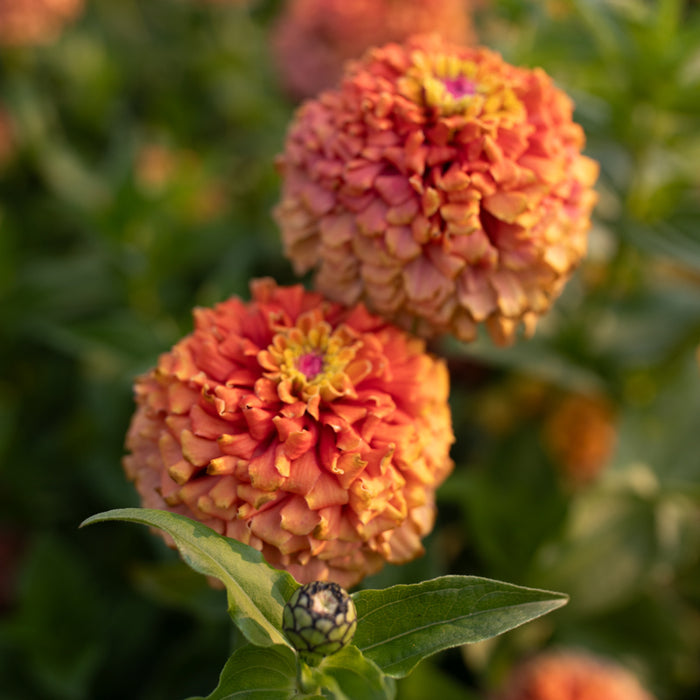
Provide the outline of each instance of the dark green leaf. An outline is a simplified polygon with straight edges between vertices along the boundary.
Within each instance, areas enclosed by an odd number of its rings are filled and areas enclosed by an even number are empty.
[[[257,550],[231,539],[220,536],[206,526],[180,515],[158,510],[134,508],[123,508],[92,516],[84,521],[83,525],[112,520],[121,520],[143,524],[162,529],[172,537],[185,561],[198,572],[219,579],[225,586],[228,594],[229,612],[234,622],[251,643],[261,646],[280,644],[290,646],[281,631],[282,613],[286,601],[298,585],[289,574],[275,570],[267,564]]]
[[[205,698],[193,698],[189,700],[246,700],[250,698],[258,700],[287,700],[291,697],[305,697],[296,693],[296,655],[289,648],[278,645],[264,648],[247,645],[233,652],[222,671],[217,688]]]
[[[361,591],[353,595],[358,610],[358,628],[354,641],[355,645],[385,673],[396,678],[407,675],[422,659],[443,649],[484,640],[507,631],[563,606],[569,600],[566,595],[470,576],[446,576],[415,584],[394,586],[388,589]]]

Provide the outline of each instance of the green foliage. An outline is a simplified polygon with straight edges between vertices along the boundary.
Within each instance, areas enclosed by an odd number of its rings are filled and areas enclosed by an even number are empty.
[[[510,584],[469,576],[447,576],[411,585],[400,585],[381,590],[367,590],[358,592],[354,597],[358,611],[358,628],[354,643],[387,674],[396,678],[404,677],[425,657],[447,648],[486,640],[565,605],[567,601],[567,595],[523,588]]]
[[[205,698],[190,698],[190,700],[225,700],[232,698],[271,700],[287,700],[291,698],[346,700],[392,700],[395,696],[393,681],[383,676],[377,667],[352,646],[324,660],[320,666],[312,668],[296,660],[288,648],[277,646],[263,648],[244,645],[233,653],[223,670],[217,688]]]
[[[282,2],[261,0],[252,9],[184,0],[89,0],[85,12],[50,45],[22,48],[0,47],[0,105],[13,118],[15,152],[0,168],[0,686],[7,700],[173,700],[210,690],[229,654],[256,654],[281,674],[278,684],[297,683],[286,641],[260,648],[233,641],[224,598],[144,528],[75,528],[88,515],[138,503],[119,463],[133,405],[130,384],[191,327],[191,308],[247,293],[250,278],[269,274],[282,284],[294,280],[269,213],[280,187],[273,163],[294,106],[279,89],[266,38]],[[396,684],[398,699],[484,697],[522,656],[552,646],[582,648],[628,662],[660,700],[685,700],[699,695],[700,463],[697,456],[700,374],[695,354],[700,343],[700,61],[700,4],[681,0],[490,0],[476,16],[480,40],[517,64],[542,66],[572,98],[587,139],[587,153],[602,164],[588,258],[533,337],[501,350],[483,339],[466,347],[448,343],[435,348],[450,357],[456,471],[440,491],[436,530],[426,541],[426,556],[403,567],[389,567],[362,585],[383,589],[446,576],[472,574],[566,592],[572,600],[564,609],[486,642],[436,653]],[[599,476],[586,484],[571,483],[544,430],[563,396],[580,393],[604,395],[614,407],[614,447]],[[353,682],[338,669],[335,686]],[[582,425],[570,443],[588,439]]]
[[[44,691],[57,698],[78,697],[84,695],[90,677],[106,653],[105,641],[94,643],[99,633],[99,616],[102,612],[103,602],[100,592],[91,578],[78,552],[62,538],[46,534],[35,541],[23,571],[23,592],[21,612],[1,626],[0,631],[11,647],[2,651],[7,662],[14,657],[13,648],[28,648],[28,657],[20,662],[27,665],[22,671],[34,675]],[[48,628],[61,633],[46,634]]]
[[[567,596],[474,577],[448,576],[413,585],[400,585],[381,590],[363,590],[353,596],[358,612],[358,629],[353,643],[309,666],[283,636],[283,614],[285,604],[300,587],[290,575],[267,565],[258,551],[248,546],[221,536],[205,526],[184,516],[158,510],[129,508],[95,515],[84,521],[82,526],[119,519],[160,528],[172,538],[184,560],[196,571],[217,578],[227,589],[231,619],[249,642],[235,651],[223,669],[218,687],[206,700],[223,700],[230,697],[319,697],[315,693],[337,700],[381,700],[394,697],[395,687],[392,679],[406,676],[423,659],[443,649],[486,640],[559,608],[567,602]]]
[[[251,643],[259,646],[284,645],[291,646],[281,632],[282,613],[286,601],[299,586],[288,573],[275,570],[266,563],[258,551],[234,540],[217,535],[210,528],[183,516],[159,510],[130,508],[115,510],[88,518],[82,525],[111,520],[121,520],[149,525],[163,530],[172,538],[185,561],[194,569],[202,574],[216,578],[226,587],[229,604],[228,609],[234,623]]]
[[[239,648],[234,652],[222,670],[219,685],[207,698],[193,698],[189,700],[226,700],[230,698],[269,700],[287,700],[292,697],[310,698],[314,695],[296,694],[296,656],[288,647],[280,645],[269,646],[264,648],[247,645]]]

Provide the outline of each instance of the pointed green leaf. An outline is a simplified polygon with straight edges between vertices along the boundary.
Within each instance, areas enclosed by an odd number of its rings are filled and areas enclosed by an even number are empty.
[[[305,697],[296,693],[296,655],[287,647],[277,645],[264,648],[247,645],[236,650],[229,659],[222,670],[217,688],[205,698],[192,698],[188,700],[287,700],[291,697]]]
[[[470,576],[446,576],[416,584],[395,586],[382,590],[369,590],[357,592],[353,596],[358,611],[358,627],[353,643],[386,674],[396,678],[405,676],[424,658],[443,649],[487,639],[507,631],[563,606],[569,600],[566,595]]]
[[[98,522],[117,520],[140,523],[161,529],[172,537],[183,558],[192,568],[201,573],[218,579],[226,586],[229,612],[234,622],[251,643],[261,646],[280,644],[291,646],[281,631],[282,613],[286,601],[299,585],[288,573],[279,571],[268,565],[258,551],[233,539],[222,537],[206,526],[183,516],[160,510],[133,508],[113,510],[93,516],[84,521],[81,526]]]

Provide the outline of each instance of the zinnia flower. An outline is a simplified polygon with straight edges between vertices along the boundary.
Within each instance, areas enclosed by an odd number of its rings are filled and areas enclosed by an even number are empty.
[[[548,652],[536,656],[516,669],[507,680],[503,689],[495,696],[494,700],[655,700],[641,685],[635,676],[626,669],[616,664],[579,652]]]
[[[497,343],[509,343],[521,321],[531,333],[538,318],[548,310],[585,252],[598,164],[580,153],[585,139],[581,128],[572,121],[572,104],[543,71],[513,67],[489,49],[456,47],[431,36],[368,51],[363,60],[351,65],[340,87],[301,105],[290,128],[279,165],[283,178],[282,200],[275,210],[286,252],[298,273],[317,267],[315,285],[321,293],[348,306],[363,299],[371,310],[425,337],[450,333],[463,340],[474,339],[478,323],[484,323]]]
[[[45,43],[55,39],[65,24],[74,19],[83,9],[83,0],[0,0],[0,43],[14,45],[25,45]]]
[[[544,441],[553,457],[561,467],[564,473],[572,482],[580,484],[589,482],[597,477],[611,457],[616,439],[615,418],[613,408],[603,396],[595,395],[569,394],[560,400],[545,421],[544,430]]]
[[[273,28],[271,39],[272,48],[281,80],[288,92],[297,99],[315,96],[322,90],[333,87],[342,75],[343,67],[347,60],[358,58],[369,48],[391,42],[401,42],[416,33],[438,33],[446,39],[459,43],[469,43],[474,39],[468,2],[464,0],[334,0],[287,0]]]
[[[453,468],[448,451],[453,440],[448,403],[448,375],[444,362],[426,354],[423,342],[369,314],[362,304],[348,310],[298,286],[278,287],[271,279],[252,282],[253,301],[247,304],[235,297],[210,309],[195,309],[195,330],[160,358],[156,368],[135,382],[137,408],[127,438],[126,473],[135,481],[144,506],[170,510],[199,520],[220,533],[259,549],[271,565],[289,570],[301,583],[328,579],[348,588],[386,562],[407,562],[422,553],[421,537],[430,531],[434,517],[434,491]]]

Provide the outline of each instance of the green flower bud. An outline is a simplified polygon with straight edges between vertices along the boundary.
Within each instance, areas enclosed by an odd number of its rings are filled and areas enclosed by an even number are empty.
[[[296,590],[287,603],[283,612],[283,629],[286,635],[300,655],[310,665],[317,665],[326,656],[336,653],[350,642],[355,633],[357,622],[357,615],[354,603],[346,591],[336,583],[315,581],[302,586]]]

